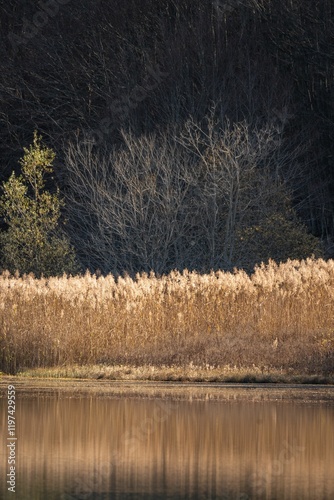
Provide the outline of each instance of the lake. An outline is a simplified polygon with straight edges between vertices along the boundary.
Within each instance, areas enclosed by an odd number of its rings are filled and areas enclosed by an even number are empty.
[[[2,439],[0,469],[2,481],[0,498],[20,500],[166,499],[281,500],[328,500],[334,498],[334,386],[294,386],[213,384],[140,383],[136,382],[31,380],[2,378],[0,398]],[[7,412],[7,387],[10,383],[15,386],[15,442],[8,437]],[[15,494],[7,489],[10,447],[8,443],[15,447]]]

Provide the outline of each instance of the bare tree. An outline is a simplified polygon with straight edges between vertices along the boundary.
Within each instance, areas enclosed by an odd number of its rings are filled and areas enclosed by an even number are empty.
[[[171,267],[184,267],[191,262],[192,246],[187,247],[191,225],[190,220],[195,214],[188,209],[189,193],[192,183],[188,181],[191,170],[189,161],[184,152],[171,137],[144,136],[139,139],[123,132],[124,146],[109,153],[94,154],[90,143],[69,144],[66,157],[69,188],[67,198],[72,237],[87,266],[91,268],[99,268],[104,271],[120,272],[124,270],[131,272],[140,270],[162,272]]]
[[[253,226],[275,213],[286,214],[289,209],[289,198],[284,178],[286,164],[290,163],[290,173],[293,173],[293,163],[301,151],[286,148],[282,136],[283,129],[278,123],[258,128],[249,126],[245,121],[233,124],[226,120],[223,127],[220,120],[215,118],[215,108],[208,116],[206,124],[201,126],[193,120],[187,122],[180,143],[198,157],[198,169],[200,169],[198,191],[202,232],[205,236],[209,253],[210,267],[219,267],[230,268],[241,262],[245,262],[248,249],[239,244],[237,240],[246,228]]]
[[[67,149],[66,162],[68,190],[66,204],[68,210],[70,235],[84,266],[113,273],[145,271],[166,272],[174,268],[188,268],[203,270],[222,268],[230,269],[237,265],[253,266],[256,262],[257,227],[271,234],[258,250],[262,258],[270,258],[270,237],[283,227],[293,233],[296,223],[291,214],[290,200],[283,177],[284,166],[288,162],[292,163],[296,153],[285,148],[281,138],[282,129],[276,125],[253,129],[245,122],[233,124],[216,119],[214,109],[202,126],[191,118],[180,131],[175,129],[159,134],[136,137],[130,133],[122,132],[123,146],[108,151],[100,148],[98,153],[89,141],[70,143]],[[248,260],[249,245],[253,251],[252,261]],[[284,250],[278,248],[276,255],[284,257]]]

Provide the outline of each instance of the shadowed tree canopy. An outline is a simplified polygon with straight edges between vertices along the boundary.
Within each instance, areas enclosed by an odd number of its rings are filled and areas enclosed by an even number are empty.
[[[276,129],[289,161],[280,162],[279,176],[288,193],[293,211],[311,233],[321,239],[327,256],[334,256],[334,178],[333,159],[334,17],[332,1],[296,0],[211,0],[161,0],[83,0],[79,2],[37,2],[10,0],[0,6],[0,130],[1,180],[6,181],[13,170],[17,171],[22,148],[30,143],[32,131],[38,128],[49,147],[57,153],[55,175],[61,191],[74,205],[66,207],[69,220],[67,231],[72,240],[84,240],[87,217],[75,203],[73,176],[66,159],[74,144],[79,143],[81,149],[90,147],[91,154],[106,158],[127,147],[122,130],[141,141],[155,133],[164,135],[166,144],[192,120],[205,132],[206,118],[214,104],[219,125],[247,123],[251,130]],[[92,195],[85,208],[97,198]],[[276,153],[282,158],[282,146]],[[120,242],[116,239],[114,248],[119,248]],[[90,262],[87,254],[82,261]],[[264,232],[268,226],[262,221]]]

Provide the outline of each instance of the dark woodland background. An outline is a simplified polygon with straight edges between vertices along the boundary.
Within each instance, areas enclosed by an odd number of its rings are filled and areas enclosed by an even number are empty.
[[[186,267],[201,271],[238,266],[249,270],[260,260],[308,257],[311,253],[333,258],[334,216],[334,6],[332,0],[139,0],[50,0],[42,1],[8,0],[0,6],[1,43],[0,48],[0,181],[7,180],[13,170],[18,171],[22,148],[31,144],[35,128],[43,137],[43,141],[56,152],[55,178],[49,180],[49,190],[58,185],[66,203],[64,211],[65,229],[73,244],[82,268],[116,273],[154,270],[159,273]]]

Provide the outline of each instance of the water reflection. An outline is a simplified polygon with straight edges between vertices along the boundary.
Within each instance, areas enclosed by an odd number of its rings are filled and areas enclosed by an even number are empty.
[[[232,402],[154,400],[97,398],[92,396],[79,398],[45,397],[18,398],[16,413],[18,442],[17,449],[17,485],[16,500],[75,499],[215,499],[248,500],[253,499],[288,500],[324,500],[334,498],[334,407],[323,404],[236,401]],[[6,400],[1,399],[2,430],[6,428]],[[1,478],[7,474],[6,455],[2,453]],[[8,491],[3,498],[15,498]]]

